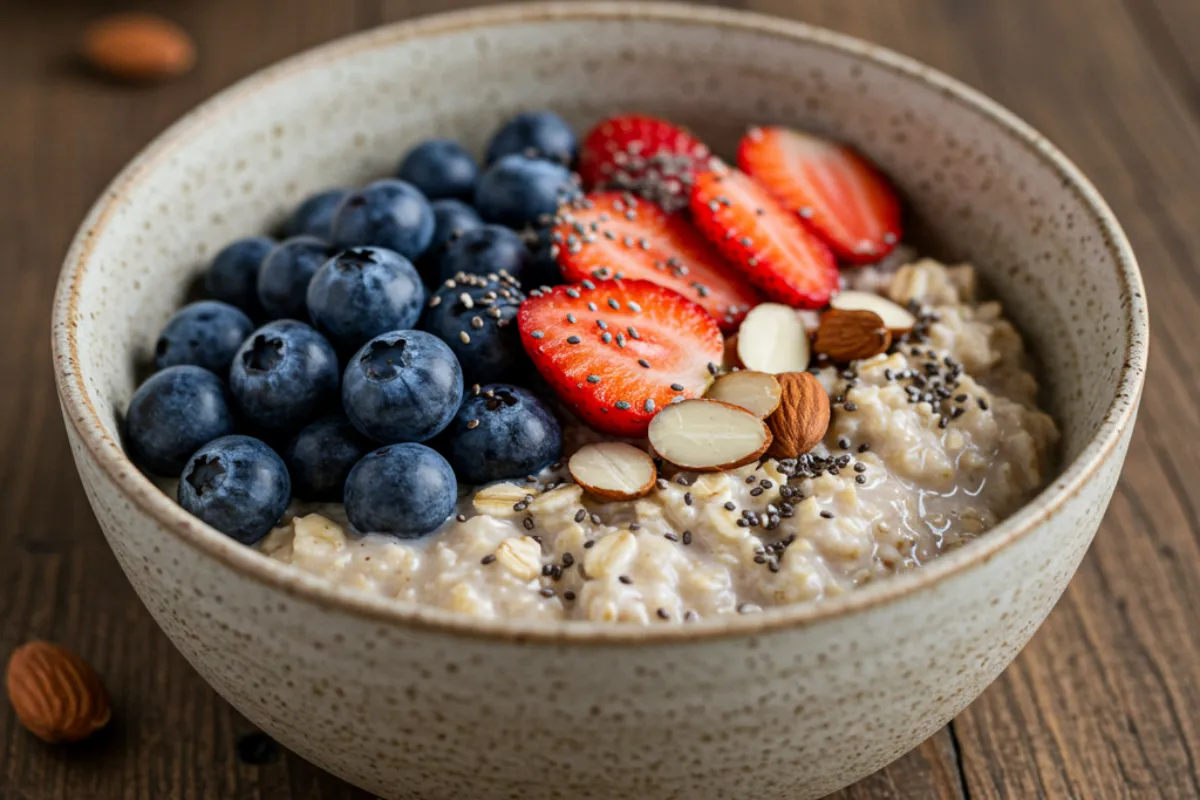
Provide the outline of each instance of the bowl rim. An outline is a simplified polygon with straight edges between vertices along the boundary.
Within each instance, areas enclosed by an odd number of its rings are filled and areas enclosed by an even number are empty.
[[[630,4],[613,0],[587,0],[583,2],[520,3],[457,11],[403,21],[347,36],[294,55],[242,79],[208,99],[154,138],[108,185],[82,222],[65,257],[53,305],[52,344],[57,389],[66,421],[81,445],[127,500],[191,548],[247,578],[303,602],[372,621],[456,636],[529,644],[582,644],[605,645],[685,644],[806,627],[858,613],[934,587],[954,575],[986,563],[1056,515],[1111,456],[1135,416],[1144,381],[1148,352],[1149,326],[1144,287],[1132,249],[1116,218],[1093,185],[1056,147],[1017,116],[974,89],[911,58],[861,39],[804,23],[749,12],[662,2]],[[969,546],[941,556],[918,569],[818,602],[770,608],[751,615],[728,615],[687,625],[644,626],[573,620],[542,621],[481,619],[424,605],[355,591],[265,556],[226,537],[185,512],[132,464],[117,441],[106,434],[80,370],[76,334],[80,285],[96,241],[124,201],[124,194],[180,144],[203,132],[208,121],[236,110],[261,88],[360,54],[412,39],[452,32],[543,21],[646,21],[743,31],[811,44],[865,61],[940,91],[945,97],[992,122],[1047,164],[1091,212],[1118,267],[1118,284],[1127,296],[1123,346],[1125,357],[1115,397],[1100,427],[1075,460],[1029,502]]]

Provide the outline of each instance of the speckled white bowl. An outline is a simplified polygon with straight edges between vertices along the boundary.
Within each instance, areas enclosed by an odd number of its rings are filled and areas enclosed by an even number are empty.
[[[248,718],[308,759],[385,797],[718,797],[816,797],[871,772],[933,733],[994,679],[1038,627],[1077,568],[1110,498],[1129,440],[1146,364],[1147,315],[1135,260],[1118,225],[1091,185],[1044,139],[994,103],[913,61],[853,39],[783,20],[710,9],[648,4],[576,3],[470,11],[382,28],[293,58],[222,93],[163,134],[118,177],[90,213],[67,257],[54,310],[54,355],[67,430],[84,486],[113,550],[150,612],[198,671]],[[344,591],[245,549],[187,515],[134,469],[118,445],[119,420],[134,388],[134,363],[150,352],[156,333],[214,249],[235,237],[267,229],[310,190],[388,173],[405,146],[432,134],[457,135],[476,148],[504,116],[531,107],[553,107],[582,126],[616,110],[643,109],[684,121],[725,152],[748,123],[778,122],[811,128],[858,143],[897,180],[930,247],[946,257],[974,259],[1043,359],[1048,401],[1064,432],[1064,470],[1034,502],[979,541],[910,574],[831,601],[681,627],[485,622]]]

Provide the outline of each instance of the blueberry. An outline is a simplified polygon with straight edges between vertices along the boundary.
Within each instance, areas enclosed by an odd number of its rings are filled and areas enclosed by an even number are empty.
[[[464,202],[454,199],[439,199],[432,203],[435,219],[435,231],[426,256],[440,256],[445,247],[464,234],[485,224],[474,209]]]
[[[544,224],[554,215],[561,200],[574,191],[569,171],[559,164],[541,159],[534,159],[518,154],[503,156],[481,176],[476,189],[474,205],[484,220],[519,229],[529,224]]]
[[[426,441],[444,429],[453,417],[462,399],[463,385],[462,371],[453,353],[445,343],[431,334],[419,331],[392,331],[372,339],[351,358],[343,377],[342,400],[347,415],[358,430],[374,440],[385,443]]]
[[[561,456],[562,436],[559,422],[545,404],[527,390],[503,383],[483,386],[479,394],[469,393],[441,441],[443,451],[461,480],[477,484],[535,474]]]
[[[460,143],[449,139],[432,139],[419,144],[407,153],[398,166],[397,177],[412,184],[429,199],[450,198],[471,199],[478,174],[478,168],[473,157]]]
[[[285,224],[284,231],[286,236],[290,237],[304,235],[309,235],[328,241],[332,234],[332,220],[337,207],[349,193],[348,189],[335,188],[316,193],[302,201]]]
[[[460,273],[481,275],[506,273],[517,280],[521,280],[531,257],[523,238],[514,231],[501,225],[488,224],[467,231],[448,244],[442,257],[439,272],[439,282],[449,279]]]
[[[275,241],[266,237],[259,236],[236,240],[218,252],[210,264],[204,277],[204,289],[209,296],[237,307],[252,317],[257,317],[261,312],[261,306],[258,299],[257,282],[260,264],[267,254],[275,245]]]
[[[286,239],[271,250],[263,260],[258,274],[257,287],[260,303],[267,314],[274,319],[307,319],[306,294],[309,283],[317,270],[330,256],[330,250],[325,241],[312,236],[303,235]]]
[[[296,430],[336,401],[338,385],[338,366],[336,354],[325,338],[307,324],[293,320],[281,320],[262,326],[245,341],[234,358],[230,371],[230,387],[235,401],[244,418],[251,424],[272,432]]]
[[[455,507],[457,496],[457,484],[454,472],[444,458],[435,451],[423,445],[410,443],[390,445],[368,454],[353,467],[346,481],[344,499],[347,516],[352,525],[361,532],[388,533],[404,539],[415,539],[434,531],[448,519]]]
[[[354,465],[376,445],[361,435],[344,415],[340,414],[319,419],[303,428],[288,445],[283,454],[291,477],[292,489],[295,495],[306,500],[341,502],[345,480]]]
[[[418,271],[428,286],[433,289],[440,281],[440,262],[447,246],[453,241],[467,232],[483,225],[483,221],[475,210],[464,202],[454,199],[446,198],[431,202],[435,220],[435,231],[429,247],[417,264]]]
[[[230,435],[213,440],[191,455],[181,475],[177,496],[179,504],[192,515],[243,544],[250,545],[262,539],[280,519],[285,511],[291,494],[288,472],[281,458],[268,446],[260,440],[245,435]]]
[[[556,286],[566,282],[563,276],[555,254],[555,246],[551,238],[553,229],[550,225],[537,229],[533,234],[533,240],[527,244],[531,252],[529,267],[524,274],[523,284],[528,287]]]
[[[377,246],[392,250],[410,259],[417,259],[428,247],[434,233],[434,217],[428,201],[418,189],[405,181],[385,179],[373,183],[348,195],[336,211],[333,222],[333,242],[338,250],[359,246]]]
[[[362,247],[346,251],[331,259],[320,268],[308,286],[307,305],[313,324],[338,347],[353,350],[375,336],[388,331],[413,328],[419,319],[425,299],[425,289],[413,265],[406,258],[383,248]]]
[[[503,379],[513,380],[526,371],[528,364],[515,319],[521,302],[525,296],[521,291],[520,284],[510,278],[493,276],[492,280],[484,276],[459,273],[435,292],[422,322],[422,329],[436,336],[447,344],[456,356],[463,370],[465,383],[489,383]]]
[[[504,156],[516,153],[569,165],[574,161],[578,145],[577,138],[572,128],[560,116],[548,111],[519,113],[495,133],[487,149],[486,162],[491,164]]]
[[[152,473],[167,476],[177,476],[190,455],[207,442],[233,432],[234,420],[222,381],[213,373],[197,366],[183,365],[169,367],[152,375],[135,391],[128,408],[125,423],[126,438],[130,456],[137,463]]]
[[[252,331],[254,326],[250,318],[240,310],[226,303],[211,300],[192,303],[178,310],[167,322],[156,343],[155,365],[157,369],[188,364],[202,367],[220,375],[226,374],[235,353]]]

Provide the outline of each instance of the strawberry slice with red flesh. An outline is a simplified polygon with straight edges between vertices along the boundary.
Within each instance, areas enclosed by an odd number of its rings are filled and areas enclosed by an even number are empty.
[[[531,294],[520,307],[517,317],[522,344],[539,372],[567,407],[593,428],[611,435],[644,437],[652,416],[675,399],[699,397],[704,393],[723,354],[723,338],[717,324],[704,309],[670,289],[642,280],[585,281]]]
[[[802,132],[780,127],[752,128],[739,143],[738,166],[771,192],[788,209],[795,212],[846,262],[861,264],[876,262],[893,249],[901,238],[901,205],[889,181],[864,158],[848,146]]]
[[[580,148],[579,171],[586,189],[613,189],[630,191],[660,205],[670,213],[686,207],[691,184],[696,174],[707,169],[711,155],[709,148],[688,131],[659,118],[642,115],[619,115],[600,122],[587,134]]]
[[[724,256],[771,299],[799,308],[823,308],[838,287],[838,267],[830,249],[791,212],[787,211],[765,188],[739,170],[729,170],[698,175],[689,202],[693,219],[704,235],[717,246]]]
[[[704,308],[726,332],[733,332],[750,308],[762,302],[762,297],[695,227],[680,215],[673,215],[647,200],[640,200],[627,193],[610,191],[592,193],[559,209],[560,221],[552,233],[562,274],[570,281],[605,280],[616,278],[644,279],[674,290]]]

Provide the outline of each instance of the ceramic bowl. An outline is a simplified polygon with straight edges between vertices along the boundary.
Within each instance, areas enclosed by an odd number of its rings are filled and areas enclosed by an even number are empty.
[[[981,692],[1025,644],[1057,600],[1087,549],[1114,488],[1130,436],[1146,363],[1147,315],[1135,258],[1110,211],[1085,178],[1036,132],[985,97],[907,58],[828,31],[763,16],[667,4],[572,3],[469,11],[386,27],[318,48],[259,73],[207,102],[153,142],[111,185],[84,222],[66,260],[54,309],[53,340],[62,409],[80,476],[111,547],[149,611],[203,677],[250,720],[307,759],[385,798],[815,797],[870,773],[929,736]],[[430,134],[455,135],[479,150],[496,124],[521,108],[555,108],[581,127],[617,110],[647,110],[687,123],[726,154],[746,124],[772,122],[800,126],[854,142],[879,162],[906,195],[922,244],[943,258],[974,260],[1041,358],[1047,404],[1063,430],[1061,471],[1037,499],[981,539],[914,572],[829,601],[683,627],[485,622],[345,591],[246,549],[187,515],[128,462],[118,440],[121,416],[135,386],[135,365],[150,353],[156,334],[214,250],[232,238],[269,229],[309,191],[390,173],[405,147]]]

